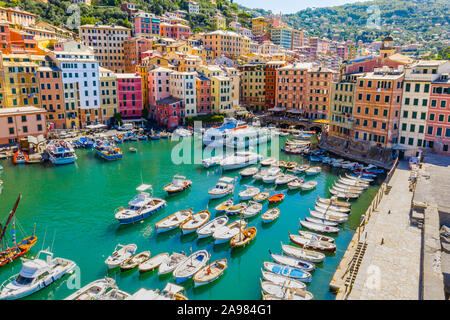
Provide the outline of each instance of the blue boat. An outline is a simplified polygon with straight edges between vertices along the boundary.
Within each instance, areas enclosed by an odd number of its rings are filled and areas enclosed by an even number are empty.
[[[55,141],[50,141],[47,145],[47,152],[49,156],[49,160],[56,165],[61,165],[74,163],[76,161],[77,157],[73,148],[71,144],[63,140],[57,140],[59,141],[53,140]]]
[[[323,157],[320,156],[310,155],[310,161],[313,162],[321,162]]]
[[[109,144],[105,142],[98,141],[95,146],[95,151],[98,156],[105,160],[109,161],[113,161],[117,160],[122,159],[122,152],[119,148],[114,145]]]
[[[297,279],[303,282],[310,282],[312,277],[310,273],[306,271],[299,269],[278,264],[270,262],[264,262],[264,268],[267,270],[277,274],[289,277],[295,279]]]

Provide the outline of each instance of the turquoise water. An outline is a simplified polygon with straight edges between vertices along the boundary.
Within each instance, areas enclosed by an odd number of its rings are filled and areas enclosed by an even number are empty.
[[[238,179],[235,195],[247,185],[255,185],[273,194],[282,192],[288,195],[278,207],[281,211],[280,217],[271,224],[263,225],[259,215],[249,220],[248,226],[257,226],[257,238],[246,247],[232,250],[228,243],[214,246],[212,238],[198,240],[195,233],[183,236],[179,229],[156,235],[153,224],[175,211],[192,207],[196,212],[205,209],[208,204],[214,218],[214,207],[225,199],[209,200],[207,190],[213,187],[222,175],[222,169],[218,167],[206,169],[197,164],[173,164],[171,160],[172,147],[178,143],[169,140],[128,142],[120,146],[124,153],[123,159],[116,162],[107,162],[100,159],[90,150],[76,150],[78,159],[74,165],[58,166],[43,164],[16,166],[5,160],[0,162],[4,169],[0,174],[4,184],[0,199],[0,223],[4,222],[19,193],[23,194],[16,216],[17,239],[32,233],[35,222],[38,242],[27,255],[35,256],[41,248],[52,247],[56,257],[62,257],[75,261],[81,270],[79,274],[81,286],[107,275],[115,279],[120,289],[133,293],[142,287],[150,289],[162,289],[168,281],[175,280],[170,276],[158,277],[157,271],[141,274],[137,269],[125,272],[108,271],[104,261],[112,252],[116,244],[137,243],[138,252],[150,249],[152,256],[162,252],[185,251],[204,249],[210,251],[212,261],[222,258],[228,258],[228,268],[220,279],[203,287],[194,288],[192,280],[183,283],[189,299],[261,299],[259,278],[263,260],[270,261],[269,249],[274,253],[282,253],[280,243],[289,243],[288,231],[296,234],[299,227],[299,219],[309,215],[308,208],[313,208],[316,197],[330,197],[328,189],[337,178],[339,171],[323,165],[323,171],[319,176],[305,178],[318,180],[317,189],[308,192],[287,190],[287,186],[276,188],[272,185],[255,182],[252,178]],[[329,282],[360,220],[361,214],[366,210],[377,190],[377,186],[372,186],[353,204],[351,217],[342,227],[336,240],[337,252],[318,265],[308,289],[318,299],[334,299],[334,295],[329,292]],[[142,183],[153,184],[154,196],[165,198],[169,206],[142,222],[131,225],[120,225],[114,218],[114,209],[125,205],[136,193],[136,188]],[[67,277],[27,298],[32,299],[63,299],[76,290],[67,288]],[[182,174],[193,181],[192,188],[181,194],[167,197],[162,188],[171,181],[174,174]],[[17,261],[0,268],[0,282],[19,272],[21,261]],[[298,155],[287,155],[280,152],[280,159],[302,163],[309,161]],[[225,176],[238,176],[239,169],[225,172]],[[132,146],[138,149],[137,154],[127,151]],[[266,200],[262,212],[266,211],[268,205]],[[20,233],[23,228],[27,234]]]

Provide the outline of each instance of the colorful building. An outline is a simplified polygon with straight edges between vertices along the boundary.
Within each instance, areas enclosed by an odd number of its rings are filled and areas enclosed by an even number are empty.
[[[275,107],[276,99],[276,70],[286,65],[286,61],[270,61],[265,64],[264,68],[265,78],[265,110]]]
[[[124,53],[124,68],[125,72],[130,73],[136,72],[136,67],[142,63],[143,53],[148,51],[152,49],[153,40],[151,39],[140,36],[141,37],[132,37],[125,39],[123,43]]]
[[[140,118],[142,115],[143,106],[142,85],[142,78],[138,74],[132,73],[124,73],[120,74],[116,74],[117,80],[118,99],[119,105],[119,111],[122,118]]]
[[[249,52],[250,39],[234,32],[221,30],[203,34],[203,41],[205,48],[213,50],[215,53],[215,57],[223,55],[229,57],[238,57],[245,54]]]
[[[222,29],[222,30],[226,29],[226,20],[223,16],[219,15],[217,15],[213,17],[213,19],[214,25],[217,30]]]
[[[184,124],[184,100],[180,98],[172,97],[174,96],[170,96],[159,100],[156,103],[156,120],[158,125],[166,127],[170,129],[176,128],[178,126]]]
[[[276,28],[272,28],[270,31],[270,40],[276,45],[282,46],[286,49],[292,49],[293,39],[292,34],[293,36],[293,29],[288,27],[283,27],[281,26]]]
[[[0,7],[0,20],[4,20],[9,22],[12,24],[26,26],[31,26],[35,24],[36,22],[36,15],[18,8],[6,8]]]
[[[46,112],[44,109],[31,106],[22,106],[20,107],[8,108],[0,109],[0,145],[10,144],[14,144],[20,141],[20,139],[30,136],[46,135],[47,131],[45,116]]]
[[[118,83],[116,74],[110,70],[100,67],[99,70],[100,92],[100,110],[102,122],[104,124],[110,124],[112,119],[115,114],[119,112],[118,95]]]
[[[132,24],[133,29],[133,33],[135,37],[141,37],[152,38],[153,36],[157,36],[161,35],[161,28],[160,26],[161,22],[160,18],[151,13],[143,12],[139,12],[134,14]]]
[[[183,104],[185,111],[185,116],[197,116],[196,82],[196,78],[197,74],[194,72],[178,72],[174,71],[169,76],[169,87],[170,93],[173,97],[178,98],[183,100]]]
[[[196,84],[197,106],[197,114],[200,115],[209,114],[212,112],[211,93],[211,80],[202,74],[199,73],[196,78]]]
[[[151,118],[156,119],[156,102],[170,96],[170,74],[174,72],[173,70],[167,68],[161,67],[157,67],[148,71],[148,91],[149,109]]]
[[[266,84],[265,75],[265,63],[249,63],[238,67],[241,75],[240,92],[240,98],[241,104],[249,108],[253,111],[265,111],[265,82]]]
[[[161,23],[160,28],[162,37],[166,37],[178,40],[179,39],[187,39],[189,38],[191,34],[191,30],[189,26],[182,24],[175,24]]]

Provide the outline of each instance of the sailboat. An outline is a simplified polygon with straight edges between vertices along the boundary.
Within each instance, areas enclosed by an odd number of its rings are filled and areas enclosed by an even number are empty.
[[[23,239],[20,243],[16,243],[15,226],[15,220],[14,216],[16,212],[17,208],[22,196],[23,195],[19,194],[18,198],[13,208],[10,213],[6,222],[3,227],[0,223],[0,228],[1,232],[0,237],[0,241],[2,246],[2,250],[0,253],[0,266],[10,263],[30,250],[33,245],[37,242],[37,238],[35,235],[35,229],[32,235]],[[5,237],[8,224],[13,220],[12,227],[10,232],[13,245],[12,247],[8,247]]]

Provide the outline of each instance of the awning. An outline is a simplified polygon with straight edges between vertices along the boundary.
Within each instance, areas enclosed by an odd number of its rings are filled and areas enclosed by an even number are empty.
[[[86,128],[89,129],[102,129],[108,127],[104,124],[96,124],[94,125],[87,125]]]
[[[286,111],[290,113],[299,114],[304,113],[304,112],[303,110],[295,109],[291,109]]]
[[[326,124],[329,123],[329,120],[323,119],[320,119],[312,121],[315,123],[322,123]]]
[[[392,150],[408,150],[408,147],[406,147],[401,145],[397,145],[393,147],[392,146]]]
[[[268,111],[272,111],[277,112],[285,111],[287,109],[283,108],[276,107],[268,109]]]

